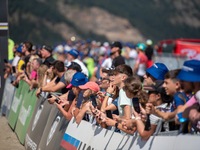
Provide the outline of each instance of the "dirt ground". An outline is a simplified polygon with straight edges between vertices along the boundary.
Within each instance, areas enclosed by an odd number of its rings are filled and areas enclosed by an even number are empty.
[[[25,147],[22,145],[20,143],[18,139],[16,134],[12,130],[8,124],[8,122],[7,118],[3,116],[4,117],[0,117],[0,150],[25,150]]]

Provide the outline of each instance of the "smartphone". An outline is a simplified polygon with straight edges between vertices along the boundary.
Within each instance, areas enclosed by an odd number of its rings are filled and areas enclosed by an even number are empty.
[[[4,59],[4,63],[8,63],[7,59]]]
[[[52,97],[51,94],[48,94],[47,98],[51,98]]]
[[[16,72],[15,66],[12,66],[12,69],[13,73],[17,73]]]
[[[55,102],[58,103],[59,99],[58,97],[57,99],[56,97]]]
[[[106,116],[111,119],[113,119],[111,110],[106,110]]]
[[[92,100],[92,105],[95,107],[97,107],[97,104],[95,95],[90,95],[89,98],[91,102]]]
[[[140,113],[140,108],[139,99],[138,98],[134,98],[132,99],[133,105],[134,108],[137,113]]]
[[[182,116],[182,112],[180,113],[177,114],[177,115],[179,119],[179,122],[183,123],[184,122],[188,120],[187,118],[183,118]]]

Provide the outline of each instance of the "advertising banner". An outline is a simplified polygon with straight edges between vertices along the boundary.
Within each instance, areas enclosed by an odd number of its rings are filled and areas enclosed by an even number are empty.
[[[11,105],[10,113],[8,119],[8,123],[13,130],[15,129],[16,122],[18,117],[21,106],[23,99],[24,95],[25,95],[27,90],[29,86],[25,81],[21,80],[17,89],[16,90],[15,95],[13,99],[12,106]]]
[[[26,134],[25,141],[25,148],[28,150],[36,150],[39,144],[43,134],[43,132],[46,126],[47,122],[48,119],[51,111],[52,105],[49,104],[47,100],[43,97],[41,96],[37,101],[36,105],[29,124]]]
[[[18,117],[16,125],[15,131],[19,139],[20,143],[24,144],[24,142],[26,131],[28,127],[33,111],[37,100],[37,97],[35,95],[36,91],[35,90],[29,91],[31,90],[27,90],[25,95],[23,99],[23,100],[20,111]],[[28,88],[30,87],[26,88],[26,89],[30,89]]]
[[[69,122],[62,114],[57,108],[58,107],[54,104],[51,110],[46,126],[43,133],[42,137],[40,141],[40,143],[38,147],[38,150],[60,150],[64,149],[60,144],[64,135]]]

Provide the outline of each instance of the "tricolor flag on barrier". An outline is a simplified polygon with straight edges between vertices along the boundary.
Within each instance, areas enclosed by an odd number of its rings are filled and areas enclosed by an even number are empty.
[[[81,142],[68,134],[65,133],[65,134],[62,140],[60,145],[66,149],[75,150],[77,150],[80,143]]]
[[[2,21],[0,24],[0,30],[8,30],[8,23],[6,22],[3,23]]]

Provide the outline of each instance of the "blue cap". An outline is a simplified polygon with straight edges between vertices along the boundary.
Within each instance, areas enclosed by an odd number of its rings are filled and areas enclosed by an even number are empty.
[[[169,71],[167,67],[162,63],[156,63],[154,64],[153,64],[150,68],[146,69],[146,73],[147,72],[155,78],[155,79],[160,80],[164,80],[164,78],[165,74]]]
[[[80,52],[75,49],[73,49],[68,52],[68,53],[72,55],[76,58],[78,57],[79,53]]]
[[[78,72],[74,74],[71,82],[70,83],[74,86],[78,86],[83,85],[87,83],[89,81],[87,77],[84,76],[86,75],[84,75],[80,72]]]
[[[185,61],[182,68],[181,69],[181,70],[178,75],[177,78],[184,81],[196,82],[200,82],[200,61],[196,60],[187,60],[189,61]]]
[[[24,45],[20,45],[16,50],[17,52],[21,52],[22,54],[22,46]]]
[[[135,49],[135,46],[132,44],[128,42],[127,42],[124,44],[130,48]]]

